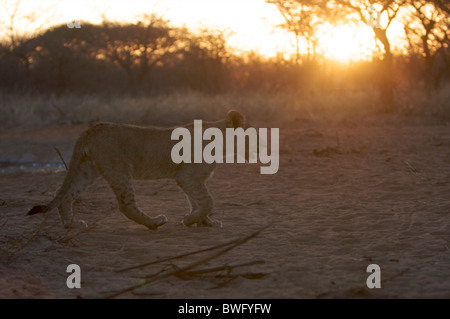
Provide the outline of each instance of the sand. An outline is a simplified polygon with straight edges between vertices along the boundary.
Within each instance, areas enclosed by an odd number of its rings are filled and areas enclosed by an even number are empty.
[[[221,164],[207,184],[215,200],[215,217],[223,222],[223,228],[188,228],[179,223],[189,209],[185,196],[172,180],[148,181],[134,181],[139,207],[149,215],[165,214],[170,221],[156,231],[151,231],[125,218],[118,210],[118,206],[108,184],[99,179],[85,191],[74,206],[75,213],[90,225],[86,230],[64,230],[56,210],[44,215],[26,216],[26,212],[34,205],[49,202],[66,175],[63,166],[44,168],[1,167],[0,186],[0,298],[106,298],[128,287],[139,286],[117,298],[439,298],[450,298],[450,131],[448,123],[391,117],[387,116],[364,121],[344,121],[333,124],[302,119],[282,124],[268,124],[264,127],[280,127],[280,170],[274,175],[259,175],[260,164]],[[67,161],[76,138],[88,125],[43,128],[4,130],[0,132],[0,161],[60,163],[53,146],[59,148]],[[221,271],[187,275],[182,273],[145,281],[144,277],[161,271],[172,272],[211,255],[214,251],[172,260],[120,273],[116,270],[211,247],[248,235],[267,226],[259,235],[205,264],[199,265],[196,270],[258,261],[258,264]],[[81,289],[69,289],[66,284],[68,264],[78,264],[81,270]],[[381,288],[369,289],[366,284],[369,264],[378,264],[381,270]]]

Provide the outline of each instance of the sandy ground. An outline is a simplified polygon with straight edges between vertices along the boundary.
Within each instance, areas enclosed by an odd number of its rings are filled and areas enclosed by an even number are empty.
[[[215,202],[215,216],[223,222],[223,228],[188,228],[179,223],[188,210],[188,204],[183,194],[171,180],[134,182],[139,205],[148,215],[166,214],[170,222],[156,231],[151,231],[125,218],[119,211],[109,186],[102,179],[90,186],[75,205],[74,211],[90,225],[87,229],[66,231],[61,224],[56,210],[44,215],[26,216],[26,212],[34,205],[48,202],[64,179],[65,169],[20,170],[1,167],[0,184],[0,298],[105,298],[129,287],[140,286],[117,297],[122,298],[450,298],[450,130],[448,124],[390,118],[380,118],[363,123],[348,121],[333,125],[299,120],[280,126],[280,169],[276,175],[259,175],[260,164],[221,165],[208,183]],[[37,162],[59,162],[53,147],[58,147],[67,160],[77,135],[88,126],[67,126],[50,128],[0,131],[0,161]],[[184,273],[158,278],[149,276],[162,271],[167,274],[216,253],[211,251],[155,264],[120,273],[116,270],[211,247],[248,235],[268,225],[258,236],[192,270],[264,261],[254,265],[213,272]],[[66,285],[68,264],[78,264],[81,269],[81,289],[69,289]],[[381,289],[368,289],[366,267],[375,263],[381,267]]]

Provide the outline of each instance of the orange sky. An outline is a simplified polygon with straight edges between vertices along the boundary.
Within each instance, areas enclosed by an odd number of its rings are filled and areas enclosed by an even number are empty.
[[[32,32],[42,26],[64,23],[78,19],[95,23],[101,22],[104,15],[108,20],[132,21],[140,14],[155,12],[170,20],[171,24],[179,26],[184,25],[194,30],[204,26],[231,30],[233,34],[229,39],[229,45],[238,51],[247,51],[252,50],[266,56],[275,56],[279,51],[288,55],[294,53],[293,37],[276,26],[284,21],[275,6],[268,4],[263,0],[58,0],[22,0],[19,8],[22,16],[32,13],[36,14],[36,21],[33,25],[26,20],[16,22],[17,28],[25,31]],[[374,49],[373,31],[368,26],[362,25],[345,25],[334,28],[330,26],[320,29],[320,50],[326,57],[344,62],[351,60],[356,60],[369,57]],[[8,24],[7,13],[12,11],[11,4],[17,0],[3,0],[3,4],[10,3],[5,10],[0,10],[0,22]],[[390,26],[391,37],[401,34],[402,24]]]

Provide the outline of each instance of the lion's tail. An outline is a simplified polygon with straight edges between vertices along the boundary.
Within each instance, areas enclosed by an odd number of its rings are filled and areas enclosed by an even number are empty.
[[[59,206],[64,197],[70,189],[77,170],[76,168],[79,164],[82,157],[86,155],[85,139],[87,139],[83,133],[77,141],[73,151],[72,157],[67,174],[63,183],[63,184],[52,201],[45,205],[37,205],[32,208],[26,215],[32,215],[41,213],[45,213]]]
[[[52,207],[45,205],[36,205],[26,214],[28,215],[32,215],[40,213],[44,213],[52,209],[50,208]]]

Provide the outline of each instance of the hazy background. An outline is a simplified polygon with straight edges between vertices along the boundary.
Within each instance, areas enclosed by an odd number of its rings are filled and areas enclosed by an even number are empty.
[[[58,1],[2,0],[0,18],[0,127],[7,127],[87,122],[101,120],[146,123],[161,123],[191,119],[195,116],[214,116],[233,106],[261,119],[356,116],[387,112],[409,115],[436,115],[449,118],[449,3],[439,0],[336,0],[330,1],[314,0],[174,1]],[[80,28],[69,28],[67,23],[80,20]]]
[[[450,298],[450,165],[449,1],[401,0],[265,1],[261,0],[157,1],[36,1],[0,0],[0,298],[105,298],[132,286],[140,287],[122,296],[129,298],[357,298]],[[223,118],[230,107],[244,112],[255,127],[279,128],[280,171],[272,175],[259,174],[260,164],[220,165],[207,185],[214,199],[214,217],[223,222],[223,228],[185,227],[179,222],[189,210],[188,202],[173,180],[132,181],[139,207],[148,215],[166,214],[169,222],[154,233],[122,216],[110,186],[101,178],[87,188],[75,203],[74,212],[90,226],[84,230],[63,228],[56,211],[34,216],[25,215],[33,206],[49,202],[67,174],[63,162],[69,163],[77,137],[93,123],[101,121],[164,125]],[[217,252],[204,251],[205,255],[165,260],[242,238],[270,224],[260,235],[219,258],[199,260]],[[68,289],[66,285],[68,263],[82,267],[82,289]],[[367,266],[375,263],[381,267],[382,289],[367,289]],[[163,262],[120,274],[117,270],[157,260]],[[69,28],[66,24],[80,19],[80,28]]]

